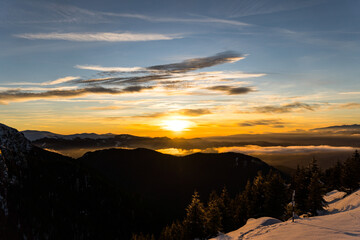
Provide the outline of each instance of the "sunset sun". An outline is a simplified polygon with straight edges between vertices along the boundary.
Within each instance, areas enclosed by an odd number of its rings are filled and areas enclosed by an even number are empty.
[[[163,129],[175,132],[179,132],[188,130],[189,126],[190,128],[191,123],[190,121],[184,120],[174,119],[176,120],[166,120],[162,123],[162,127]]]

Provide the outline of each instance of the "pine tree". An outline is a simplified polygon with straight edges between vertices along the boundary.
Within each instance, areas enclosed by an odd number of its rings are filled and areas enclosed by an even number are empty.
[[[222,222],[223,230],[226,232],[233,230],[234,226],[233,221],[233,211],[231,207],[232,205],[231,203],[232,201],[227,190],[225,186],[224,187],[220,196],[220,209],[222,218]]]
[[[321,173],[319,167],[318,167],[316,159],[314,158],[309,168],[309,171],[311,175],[310,180],[310,182],[308,186],[308,197],[307,206],[312,215],[318,215],[316,211],[323,210],[326,204],[323,198],[324,193],[325,195],[325,190],[323,186],[323,184],[320,180],[320,177]]]
[[[327,186],[327,190],[330,191],[335,190],[333,189],[341,190],[342,186],[342,182],[343,182],[342,178],[342,174],[344,167],[344,166],[340,161],[336,161],[338,162],[334,166],[330,168],[325,171],[325,182]]]
[[[223,227],[222,222],[223,218],[221,210],[221,206],[222,204],[221,200],[214,190],[210,195],[206,210],[206,232],[208,237],[212,237],[216,236],[219,232],[223,232]]]
[[[174,222],[169,226],[166,226],[163,230],[160,235],[159,240],[185,240],[185,236],[184,235],[185,233],[183,224],[178,221]]]
[[[297,169],[292,179],[292,189],[296,192],[295,196],[296,210],[297,214],[307,213],[308,209],[307,203],[309,191],[308,186],[310,182],[310,178],[307,176],[309,175],[306,171],[304,167],[301,167],[297,166]]]
[[[360,159],[359,152],[356,150],[351,158],[347,159],[344,164],[343,173],[342,178],[344,187],[349,191],[347,192],[352,192],[359,188],[360,176]]]
[[[205,210],[203,204],[200,200],[200,197],[197,191],[194,191],[190,205],[187,207],[186,212],[186,216],[183,223],[186,237],[186,239],[194,239],[196,238],[203,239],[206,237],[205,226]]]
[[[153,234],[149,235],[151,234],[146,234],[146,235],[142,233],[138,234],[132,234],[132,236],[131,240],[155,240],[155,238]]]
[[[239,193],[235,198],[232,203],[234,211],[234,225],[237,227],[239,227],[245,224],[247,220],[247,207],[244,195],[243,193]]]
[[[287,202],[288,194],[287,192],[288,190],[286,186],[284,181],[278,173],[274,173],[273,171],[270,171],[266,178],[265,186],[264,191],[264,199],[265,197],[264,206],[264,211],[266,216],[268,216],[276,218],[280,218],[283,216]]]
[[[264,211],[265,193],[264,195],[265,189],[265,179],[261,172],[259,172],[257,177],[254,180],[252,186],[252,200],[253,198],[252,206],[254,213],[255,214],[251,217],[257,217],[264,216],[265,212]]]

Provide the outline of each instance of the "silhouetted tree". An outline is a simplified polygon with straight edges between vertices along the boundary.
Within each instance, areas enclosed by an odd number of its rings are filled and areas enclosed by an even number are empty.
[[[356,150],[352,157],[346,160],[344,164],[343,177],[342,176],[344,186],[348,192],[352,192],[358,188],[359,188],[360,174],[360,159],[358,151]]]
[[[210,237],[216,236],[219,232],[223,232],[223,224],[222,226],[223,215],[221,211],[222,206],[222,202],[220,198],[216,193],[214,190],[210,195],[206,210],[206,222],[205,220],[206,230],[207,236]]]
[[[283,216],[287,202],[288,198],[288,191],[287,186],[286,186],[284,181],[279,174],[272,171],[270,171],[266,178],[266,180],[264,188],[264,215],[276,218],[280,218]]]
[[[307,202],[309,191],[308,186],[310,182],[310,179],[304,167],[301,167],[297,166],[297,169],[292,179],[292,189],[296,192],[295,196],[296,210],[297,214],[306,213],[308,210]]]
[[[132,234],[132,236],[131,240],[155,240],[155,238],[153,234],[145,234],[142,233],[138,234]]]
[[[330,168],[325,171],[324,182],[325,180],[327,190],[330,191],[335,190],[333,189],[341,190],[343,185],[342,173],[344,168],[344,165],[339,161],[337,161],[335,165],[336,166],[334,166]]]
[[[227,232],[231,230],[233,230],[234,226],[233,225],[233,212],[231,203],[232,201],[227,190],[225,186],[224,187],[220,196],[220,210],[222,218],[222,226],[224,231]]]
[[[192,200],[190,204],[186,209],[186,216],[183,223],[185,232],[185,235],[187,239],[192,239],[196,238],[203,239],[206,237],[205,228],[205,210],[203,204],[200,200],[200,197],[197,191],[195,191],[192,197]]]
[[[170,226],[166,226],[162,231],[160,235],[159,240],[185,240],[185,233],[183,224],[178,221],[174,221]]]

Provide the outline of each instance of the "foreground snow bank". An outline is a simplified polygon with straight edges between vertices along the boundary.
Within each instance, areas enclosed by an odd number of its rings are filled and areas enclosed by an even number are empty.
[[[324,200],[329,204],[333,203],[343,198],[346,194],[346,192],[342,192],[337,190],[334,190],[328,193],[324,196]]]
[[[219,236],[214,239],[221,240],[232,240],[251,239],[255,240],[292,239],[314,239],[319,240],[342,239],[360,239],[360,190],[356,191],[343,199],[344,193],[336,191],[329,193],[326,197],[329,204],[327,210],[329,211],[327,215],[301,219],[296,219],[293,224],[291,221],[281,222],[275,219],[266,217],[257,219],[249,219],[246,225],[235,231]],[[269,219],[269,224],[265,223]],[[261,225],[263,221],[265,224]]]
[[[326,210],[330,213],[334,213],[348,211],[354,209],[356,209],[360,207],[360,190],[357,191],[351,194],[343,199],[329,203],[327,208]],[[337,194],[341,194],[341,193],[345,194],[347,193],[340,192]]]
[[[258,229],[265,226],[269,226],[274,224],[281,223],[281,221],[277,219],[268,217],[263,217],[255,219],[253,218],[248,219],[247,223],[242,227],[237,230],[234,231],[229,233],[220,235],[216,238],[213,239],[221,240],[234,239],[238,239],[245,235],[249,234],[249,233]]]

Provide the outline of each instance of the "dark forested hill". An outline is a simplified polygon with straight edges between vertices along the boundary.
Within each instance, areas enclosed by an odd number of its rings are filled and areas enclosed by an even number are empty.
[[[80,163],[98,173],[112,183],[120,188],[138,195],[152,203],[158,214],[159,222],[168,221],[180,217],[184,214],[183,210],[191,199],[191,196],[195,189],[206,199],[212,190],[220,191],[226,185],[230,194],[234,194],[243,189],[247,181],[252,179],[256,175],[258,171],[268,172],[271,167],[259,159],[249,156],[237,153],[224,153],[218,154],[198,153],[182,157],[173,156],[146,149],[136,149],[132,150],[122,149],[110,149],[91,152],[86,154],[78,160]]]

